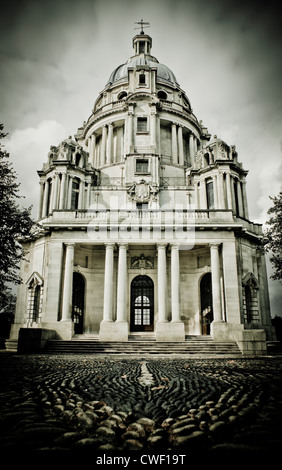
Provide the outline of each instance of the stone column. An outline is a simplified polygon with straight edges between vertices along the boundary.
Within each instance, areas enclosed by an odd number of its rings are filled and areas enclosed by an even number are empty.
[[[183,130],[181,125],[179,125],[178,130],[178,140],[179,158],[179,164],[183,166],[184,164],[184,157],[183,140]]]
[[[218,208],[220,209],[224,209],[225,207],[224,191],[223,186],[223,176],[222,172],[218,172],[218,178],[217,176],[218,182]]]
[[[194,154],[195,156],[198,150],[198,140],[196,136],[194,136]]]
[[[236,251],[236,242],[234,238],[229,240],[224,240],[222,247],[222,263],[224,283],[224,296],[226,312],[226,321],[232,325],[241,323],[240,302],[239,287],[241,282],[238,276],[237,256]]]
[[[179,260],[179,248],[177,244],[173,245],[172,243],[171,248],[171,302],[172,318],[172,322],[180,322],[180,283]]]
[[[112,318],[113,290],[113,262],[114,244],[107,244],[106,249],[105,277],[104,298],[104,313],[103,320],[100,325],[99,339],[105,341],[119,341],[123,342],[128,341],[127,303],[127,247],[124,243],[119,245],[118,274],[117,297],[117,318],[115,323]]]
[[[184,324],[181,320],[180,311],[180,284],[179,261],[179,248],[178,244],[171,244],[171,313],[172,319],[169,323],[166,318],[166,300],[167,296],[166,277],[166,251],[165,244],[160,243],[158,246],[158,297],[159,317],[156,326],[156,340],[160,342],[170,341],[177,342],[181,342],[185,340],[185,335]]]
[[[120,141],[121,151],[121,157],[120,161],[123,162],[124,162],[125,158],[126,151],[125,144],[125,123],[124,121],[124,126],[122,128],[121,143]]]
[[[128,147],[127,151],[128,153],[132,153],[134,151],[133,134],[133,123],[134,113],[134,109],[135,108],[131,107],[129,109],[127,121],[127,135]]]
[[[154,112],[152,112],[151,115],[151,130],[150,128],[151,134],[151,145],[153,148],[153,152],[155,152],[156,142],[156,116]]]
[[[151,120],[150,124],[151,142],[151,149],[153,153],[156,153],[157,142],[156,129],[156,123],[157,117],[155,105],[154,107],[152,104],[151,109]]]
[[[85,184],[83,180],[80,180],[79,189],[79,196],[78,205],[78,209],[83,209],[84,207],[84,200]]]
[[[96,136],[94,132],[89,138],[89,142],[88,146],[89,150],[89,157],[92,168],[93,166],[94,168],[97,163],[95,161],[95,154],[96,140]]]
[[[192,133],[190,133],[189,138],[189,149],[191,165],[193,166],[195,158],[195,154],[194,141],[194,137]]]
[[[239,215],[240,217],[244,217],[243,204],[242,193],[241,186],[241,182],[239,179],[237,182],[237,193],[238,201]]]
[[[244,213],[244,217],[247,219],[249,219],[248,205],[247,201],[246,184],[246,180],[244,179],[242,183],[242,195],[243,201]]]
[[[231,176],[229,172],[227,172],[226,175],[226,182],[227,200],[227,207],[228,209],[232,209],[232,197],[231,180]]]
[[[52,196],[52,200],[51,209],[53,210],[57,209],[57,203],[58,185],[58,174],[56,173],[53,179],[52,191],[51,198]]]
[[[43,206],[44,190],[44,182],[42,181],[40,181],[40,197],[38,211],[38,220],[40,220],[42,216],[43,212]]]
[[[66,244],[65,267],[64,277],[63,294],[62,318],[62,321],[71,321],[72,294],[73,278],[73,270],[74,254],[74,250],[75,244],[73,243]]]
[[[236,201],[235,194],[235,188],[236,182],[233,176],[231,175],[230,174],[231,184],[231,189],[232,201],[232,205],[233,213],[237,215]]]
[[[120,244],[119,247],[118,270],[117,298],[117,322],[127,322],[127,244]]]
[[[113,163],[116,163],[117,159],[117,143],[118,139],[117,138],[117,134],[115,133],[113,140]]]
[[[222,306],[221,297],[220,274],[219,250],[219,243],[211,243],[210,245],[211,263],[212,285],[213,310],[214,322],[222,322]]]
[[[106,158],[107,164],[111,164],[112,162],[112,156],[113,138],[113,125],[114,124],[110,123],[108,125],[108,132],[107,143],[107,147]]]
[[[114,243],[110,243],[106,244],[105,261],[104,289],[104,298],[103,321],[106,322],[112,322],[113,320],[112,316],[113,316],[112,308],[113,282],[113,274],[114,252]]]
[[[66,174],[64,173],[62,173],[61,185],[60,190],[60,194],[59,209],[61,210],[65,208],[65,192]]]
[[[173,163],[176,164],[178,163],[178,159],[177,142],[177,135],[176,124],[174,123],[172,123],[172,155]]]
[[[50,185],[48,180],[46,180],[44,186],[44,190],[43,205],[42,214],[42,218],[47,216],[48,214],[48,205],[49,197]]]
[[[107,132],[107,128],[104,124],[102,131],[102,135],[101,150],[100,165],[103,166],[105,165],[106,153],[106,148]]]
[[[166,266],[166,244],[158,244],[158,301],[158,322],[167,322],[166,303],[167,289]]]

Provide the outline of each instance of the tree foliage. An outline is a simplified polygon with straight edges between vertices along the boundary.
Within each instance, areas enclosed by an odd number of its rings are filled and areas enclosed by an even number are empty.
[[[9,160],[9,153],[5,150],[1,140],[7,135],[3,131],[3,124],[0,124],[0,312],[5,311],[10,303],[10,284],[20,284],[21,280],[19,274],[19,263],[23,256],[23,251],[18,239],[29,235],[31,228],[34,223],[31,217],[31,207],[22,209],[18,206],[17,201],[20,197],[18,193],[20,184],[17,181],[17,176]]]
[[[269,197],[273,202],[273,206],[267,211],[270,216],[269,220],[266,222],[269,227],[266,231],[265,235],[266,237],[266,251],[271,253],[270,262],[273,264],[274,272],[271,278],[280,281],[282,284],[282,193],[281,191],[277,197]]]

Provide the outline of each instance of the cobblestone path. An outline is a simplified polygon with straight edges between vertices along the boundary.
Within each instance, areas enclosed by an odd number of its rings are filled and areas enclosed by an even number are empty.
[[[3,353],[0,357],[0,451],[11,451],[15,449],[35,451],[110,451],[175,452],[185,454],[202,451],[217,453],[225,451],[265,451],[270,454],[282,446],[282,357],[271,357],[260,359],[222,359],[150,358],[97,357],[90,355],[23,355]]]

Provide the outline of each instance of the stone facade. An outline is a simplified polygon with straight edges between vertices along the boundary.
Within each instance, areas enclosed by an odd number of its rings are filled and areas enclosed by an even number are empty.
[[[236,341],[245,354],[266,353],[266,339],[273,339],[261,226],[249,220],[246,192],[246,172],[238,160],[236,148],[211,135],[193,113],[189,100],[169,68],[161,64],[151,54],[152,38],[142,32],[133,38],[134,56],[113,71],[107,84],[95,102],[92,114],[75,135],[50,148],[47,162],[38,173],[40,178],[39,226],[28,240],[22,240],[26,255],[21,267],[22,284],[19,288],[15,320],[10,339],[16,341],[20,328],[41,328],[53,331],[62,339],[70,339],[77,334],[98,334],[101,340],[126,342],[131,332],[155,334],[157,341],[184,341],[186,335],[211,335],[218,341]]]

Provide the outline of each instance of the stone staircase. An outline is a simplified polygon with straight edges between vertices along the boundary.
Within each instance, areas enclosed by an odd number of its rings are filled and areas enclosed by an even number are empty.
[[[170,355],[213,356],[217,355],[224,356],[241,356],[241,352],[237,344],[232,342],[215,342],[210,336],[187,336],[184,342],[156,342],[154,334],[145,333],[141,335],[135,334],[131,334],[127,342],[108,342],[100,341],[98,335],[77,335],[71,340],[49,340],[46,346],[45,352],[49,354],[121,354],[129,356],[152,355]]]

